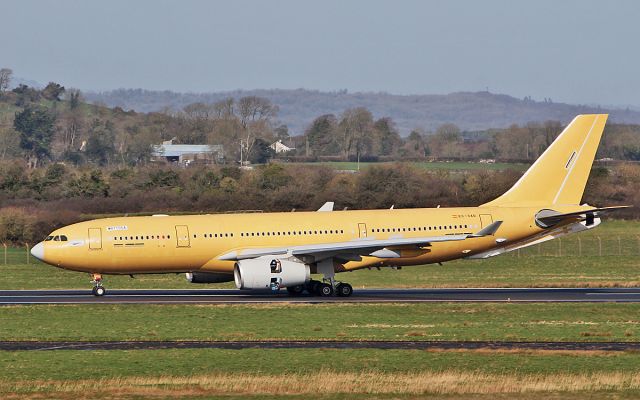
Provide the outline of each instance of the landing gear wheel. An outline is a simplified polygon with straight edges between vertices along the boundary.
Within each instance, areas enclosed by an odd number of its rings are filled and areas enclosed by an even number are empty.
[[[306,285],[306,289],[309,294],[314,295],[319,295],[318,291],[318,287],[321,283],[321,282],[314,280],[310,280]]]
[[[92,288],[92,292],[94,296],[98,296],[98,297],[102,296],[106,293],[106,289],[104,288],[102,284],[102,279],[103,281],[101,274],[95,273],[91,276],[93,276],[93,280],[90,282],[94,284],[94,287]]]
[[[302,285],[295,285],[297,286],[288,287],[286,288],[289,295],[292,296],[298,296],[302,294],[305,289],[306,288]]]
[[[337,285],[336,290],[336,294],[341,297],[348,297],[352,295],[353,291],[353,289],[351,285],[347,283],[341,283]]]
[[[334,292],[333,286],[327,283],[321,283],[319,284],[317,289],[318,291],[318,295],[325,297],[333,296]]]

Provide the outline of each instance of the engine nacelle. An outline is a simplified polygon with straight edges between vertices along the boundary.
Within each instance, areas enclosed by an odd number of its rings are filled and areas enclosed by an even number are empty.
[[[191,283],[217,283],[230,282],[234,280],[233,274],[223,273],[199,272],[190,272],[186,274],[186,279]]]
[[[304,284],[310,280],[310,269],[308,265],[302,263],[268,257],[263,257],[255,259],[243,260],[239,261],[235,264],[234,273],[235,284],[238,289],[278,289],[281,287],[290,287]]]

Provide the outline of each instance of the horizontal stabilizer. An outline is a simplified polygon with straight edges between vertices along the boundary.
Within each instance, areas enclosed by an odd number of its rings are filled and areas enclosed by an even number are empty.
[[[320,212],[329,212],[334,210],[334,202],[326,202],[325,204],[316,211]]]
[[[557,224],[563,221],[572,219],[575,220],[593,220],[593,219],[609,212],[630,207],[631,206],[613,206],[611,207],[595,208],[588,210],[566,213],[562,213],[549,209],[544,209],[537,213],[535,218],[536,224],[542,228],[548,228]]]

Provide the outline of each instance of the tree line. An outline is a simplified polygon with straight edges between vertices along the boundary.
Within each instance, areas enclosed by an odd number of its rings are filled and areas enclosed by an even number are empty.
[[[173,138],[174,143],[224,145],[225,163],[231,165],[239,162],[241,152],[251,163],[264,163],[275,158],[297,161],[338,160],[388,161],[401,160],[491,160],[529,162],[535,160],[563,129],[559,121],[533,122],[523,125],[513,125],[508,128],[469,132],[460,130],[454,123],[443,124],[432,132],[417,127],[406,137],[401,137],[393,120],[388,117],[377,118],[366,108],[351,108],[338,115],[321,115],[310,122],[303,135],[291,137],[288,127],[278,121],[279,106],[262,97],[248,96],[237,99],[228,98],[212,103],[192,103],[177,111],[143,113],[85,103],[80,91],[51,82],[43,90],[21,85],[9,91],[10,70],[2,69],[0,73],[0,160],[25,159],[28,167],[33,168],[53,162],[62,162],[75,165],[122,166],[141,166],[150,162],[152,155],[152,146]],[[640,125],[627,125],[608,123],[597,157],[640,161]],[[275,154],[269,146],[278,139],[295,149],[283,154]]]
[[[211,213],[248,210],[283,211],[318,209],[325,201],[334,201],[337,209],[366,209],[453,206],[475,206],[491,200],[506,191],[522,173],[514,170],[491,171],[483,170],[452,171],[423,169],[408,163],[373,164],[357,173],[343,173],[322,165],[273,163],[249,170],[224,165],[181,168],[174,166],[161,166],[90,168],[56,164],[30,170],[25,167],[25,162],[6,162],[0,162],[0,242],[31,243],[40,240],[55,228],[79,221],[106,215],[129,215],[139,213]],[[595,205],[637,204],[640,199],[640,165],[620,164],[612,167],[594,167],[583,201]],[[619,218],[635,218],[639,216],[636,207],[614,214]]]

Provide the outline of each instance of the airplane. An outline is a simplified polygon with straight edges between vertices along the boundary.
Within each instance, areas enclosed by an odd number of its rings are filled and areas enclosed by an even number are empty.
[[[292,297],[304,293],[321,296],[349,296],[354,292],[351,285],[336,279],[336,274],[366,268],[395,267],[440,263],[457,259],[481,259],[495,256],[598,226],[602,215],[627,206],[599,208],[580,203],[608,115],[595,114],[577,116],[525,173],[508,191],[494,200],[476,207],[333,211],[333,203],[327,203],[317,211],[304,212],[250,213],[175,216],[161,215],[108,218],[85,221],[57,229],[30,250],[33,256],[55,267],[92,274],[93,295],[104,296],[103,274],[127,274],[185,273],[191,283],[235,282],[237,289],[278,291],[284,287]],[[322,274],[322,280],[312,279],[310,274]]]

